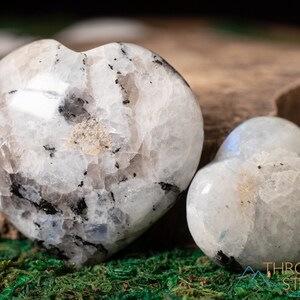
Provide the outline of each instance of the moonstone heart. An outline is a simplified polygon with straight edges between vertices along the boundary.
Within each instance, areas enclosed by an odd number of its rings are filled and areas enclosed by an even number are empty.
[[[188,194],[187,213],[189,227],[194,239],[199,247],[209,256],[219,263],[229,267],[245,267],[249,265],[257,269],[266,269],[264,262],[275,262],[278,267],[283,262],[300,262],[299,246],[300,242],[300,224],[299,220],[300,204],[300,128],[290,122],[276,117],[259,117],[248,120],[236,128],[228,137],[220,148],[214,161],[206,167],[199,171],[193,180]]]
[[[0,208],[9,219],[27,237],[41,242],[45,247],[56,250],[66,259],[77,264],[92,263],[105,259],[140,235],[172,206],[179,193],[186,189],[198,165],[203,141],[203,130],[202,117],[198,102],[187,84],[179,74],[159,56],[141,47],[131,44],[113,43],[82,53],[77,53],[52,40],[43,40],[28,45],[12,53],[0,62]]]

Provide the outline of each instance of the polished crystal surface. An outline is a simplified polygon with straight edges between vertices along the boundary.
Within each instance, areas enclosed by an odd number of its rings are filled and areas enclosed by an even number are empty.
[[[55,251],[67,260],[76,264],[93,263],[107,258],[140,235],[173,205],[179,193],[186,189],[197,168],[203,143],[203,128],[201,110],[193,93],[181,76],[162,58],[148,50],[133,44],[113,43],[82,53],[73,52],[54,40],[43,40],[28,45],[10,54],[0,62],[0,208],[19,230],[28,237]]]
[[[296,263],[300,260],[299,246],[300,242],[299,232],[300,228],[299,218],[300,208],[300,128],[286,120],[274,117],[257,117],[244,122],[231,133],[220,148],[214,161],[198,172],[193,180],[188,193],[187,214],[189,228],[197,245],[209,256],[219,263],[226,265],[229,261],[238,263],[243,267],[250,265],[254,268],[263,269],[267,266],[263,262],[274,262],[279,265],[285,261]]]

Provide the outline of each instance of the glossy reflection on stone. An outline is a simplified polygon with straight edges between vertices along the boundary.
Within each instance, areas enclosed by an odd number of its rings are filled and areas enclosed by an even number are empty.
[[[263,262],[275,262],[281,265],[281,261],[296,262],[300,260],[299,246],[300,240],[299,234],[300,228],[299,218],[300,208],[300,128],[290,122],[276,117],[259,117],[248,120],[236,128],[228,137],[219,150],[214,161],[198,172],[193,180],[188,194],[187,209],[188,225],[196,243],[207,255],[226,267],[233,269],[249,265],[257,269],[263,269],[267,266]]]
[[[201,111],[194,95],[182,77],[160,57],[146,49],[132,44],[113,43],[82,53],[77,53],[52,40],[42,40],[26,46],[10,54],[0,62],[0,208],[19,230],[25,235],[57,253],[63,258],[76,264],[93,263],[105,259],[140,235],[173,205],[179,193],[186,189],[198,165],[203,142],[203,128]]]

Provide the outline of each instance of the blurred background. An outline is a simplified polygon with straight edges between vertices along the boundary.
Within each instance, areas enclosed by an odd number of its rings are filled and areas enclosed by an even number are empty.
[[[271,24],[284,27],[289,26],[298,27],[300,20],[297,5],[297,1],[272,1],[272,4],[263,3],[263,1],[227,1],[205,0],[187,0],[173,1],[169,0],[155,1],[147,1],[133,0],[121,1],[117,0],[111,1],[86,1],[82,2],[54,1],[50,1],[36,2],[31,0],[29,1],[19,1],[17,5],[14,1],[2,1],[0,15],[0,28],[5,29],[9,29],[21,34],[25,33],[41,37],[49,37],[66,27],[76,22],[91,18],[114,17],[138,18],[144,20],[150,18],[158,18],[166,20],[183,19],[210,20],[211,26],[231,31],[236,31],[245,34],[267,34]]]
[[[118,16],[130,16],[161,15],[169,17],[174,16],[189,16],[221,18],[225,17],[228,18],[268,21],[299,24],[300,20],[299,17],[297,1],[274,1],[270,4],[255,0],[251,1],[227,1],[205,0],[180,0],[176,1],[172,0],[150,1],[131,0],[97,1],[87,1],[83,2],[67,1],[45,1],[41,2],[29,0],[30,1],[21,1],[17,4],[11,1],[2,1],[1,6],[1,17],[17,16],[29,17],[33,17],[50,20],[58,16],[62,17],[65,19],[95,17],[111,15]]]
[[[87,47],[114,41],[138,41],[143,37],[147,37],[144,25],[149,25],[156,28],[172,27],[189,30],[193,25],[203,28],[208,28],[221,32],[242,35],[246,37],[284,41],[295,43],[300,43],[300,21],[296,1],[273,1],[272,5],[263,4],[262,1],[232,1],[198,0],[173,1],[169,0],[155,1],[144,1],[132,0],[122,1],[117,0],[113,1],[87,1],[83,2],[53,1],[36,2],[32,1],[21,1],[17,4],[12,1],[2,1],[0,15],[0,57],[2,57],[13,49],[34,39],[45,38],[55,38],[78,50],[83,50]]]

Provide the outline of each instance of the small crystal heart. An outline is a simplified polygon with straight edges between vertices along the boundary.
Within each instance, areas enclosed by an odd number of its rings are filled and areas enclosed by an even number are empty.
[[[300,259],[299,248],[300,239],[299,235],[300,227],[299,218],[300,204],[300,130],[298,126],[286,120],[274,117],[257,117],[244,122],[231,133],[220,148],[214,161],[196,174],[188,193],[187,210],[188,224],[194,239],[198,246],[209,256],[218,263],[232,269],[250,266],[256,269],[266,269],[268,261],[280,266],[282,262],[298,263]]]
[[[111,43],[83,53],[74,52],[53,40],[41,40],[28,45],[11,53],[0,62],[0,208],[11,222],[26,236],[57,252],[67,261],[80,265],[86,263],[93,264],[105,259],[138,237],[173,205],[179,193],[186,189],[198,166],[203,142],[203,124],[201,111],[197,100],[187,83],[165,60],[148,50],[136,45],[123,43]]]

